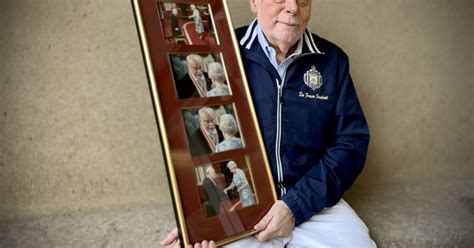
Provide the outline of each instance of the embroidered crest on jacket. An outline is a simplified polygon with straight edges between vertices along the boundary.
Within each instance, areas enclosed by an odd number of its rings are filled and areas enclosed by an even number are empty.
[[[304,75],[304,83],[314,91],[315,90],[321,87],[323,83],[322,82],[322,77],[321,73],[317,70],[315,66],[313,65],[310,70],[307,71]]]

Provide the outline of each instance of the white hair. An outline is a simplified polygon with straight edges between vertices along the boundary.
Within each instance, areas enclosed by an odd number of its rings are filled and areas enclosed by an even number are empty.
[[[189,54],[186,58],[187,64],[188,64],[192,61],[199,63],[201,66],[203,62],[202,60],[202,57],[200,55],[194,54]]]
[[[200,117],[205,113],[209,114],[210,117],[214,119],[215,116],[214,111],[212,108],[208,107],[203,107],[199,109],[198,114],[199,112],[199,117]]]
[[[215,169],[211,166],[210,166],[206,168],[205,171],[206,175],[208,175],[212,172],[216,173],[215,172]]]
[[[228,114],[222,114],[224,115],[220,116],[219,128],[222,132],[227,133],[229,133],[235,135],[238,131],[238,127],[234,117],[232,115]]]
[[[237,164],[233,161],[232,160],[228,162],[227,165],[228,169],[231,170],[235,168],[237,168]]]
[[[209,63],[208,68],[208,73],[210,79],[220,81],[226,81],[224,69],[222,65],[220,63],[216,62],[211,62],[213,63]]]

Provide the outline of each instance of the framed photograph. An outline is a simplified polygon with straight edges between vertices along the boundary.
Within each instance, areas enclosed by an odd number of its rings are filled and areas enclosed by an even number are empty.
[[[268,211],[277,198],[251,96],[244,73],[235,36],[225,0],[132,0],[160,137],[178,227],[182,244],[191,244],[204,240],[213,240],[220,246],[256,232],[253,227]]]
[[[160,20],[162,29],[166,40],[171,43],[194,45],[218,44],[215,35],[215,30],[213,26],[211,8],[209,3],[194,3],[186,2],[182,3],[178,1],[157,1]]]

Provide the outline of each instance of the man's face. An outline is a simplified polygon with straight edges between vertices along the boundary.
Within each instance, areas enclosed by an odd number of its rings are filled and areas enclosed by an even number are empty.
[[[193,75],[194,77],[198,78],[202,76],[203,74],[202,68],[202,64],[194,60],[190,60],[188,63],[188,69],[189,73]]]
[[[215,129],[215,125],[213,117],[208,113],[204,111],[200,115],[200,126],[207,132],[213,132]]]
[[[295,44],[301,36],[305,30],[309,21],[311,14],[311,0],[250,0],[252,10],[257,16],[261,28],[270,44],[275,45],[285,43],[291,46]]]
[[[213,179],[216,178],[217,175],[216,174],[215,170],[210,170],[208,174],[209,177]]]

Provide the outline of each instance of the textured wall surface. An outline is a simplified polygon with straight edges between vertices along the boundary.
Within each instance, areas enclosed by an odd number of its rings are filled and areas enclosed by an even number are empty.
[[[9,1],[1,0],[0,12],[2,28],[0,42],[0,51],[2,59],[0,78],[0,135],[1,139],[0,150],[0,215],[21,215],[33,213],[91,208],[150,201],[162,201],[169,198],[158,136],[130,1]]]
[[[129,0],[75,1],[45,0],[0,0],[0,56],[2,60],[0,67],[0,219],[61,212],[71,212],[139,205],[170,204],[168,189],[155,122],[131,6]],[[472,246],[474,227],[474,181],[473,140],[474,112],[473,91],[474,43],[473,39],[474,1],[468,0],[359,0],[314,0],[311,30],[341,46],[350,57],[352,75],[371,130],[372,136],[366,168],[346,197],[371,228],[374,238],[380,243],[397,246],[424,246],[456,244]],[[245,1],[229,0],[235,26],[245,25],[253,18]]]

